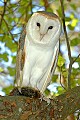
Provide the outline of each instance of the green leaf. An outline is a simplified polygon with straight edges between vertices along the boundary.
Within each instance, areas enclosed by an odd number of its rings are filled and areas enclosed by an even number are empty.
[[[77,25],[78,21],[78,19],[74,18],[72,21],[71,26],[74,27]]]
[[[13,88],[13,86],[11,85],[7,87],[2,89],[2,91],[6,93],[6,95],[10,95],[9,94]]]
[[[45,91],[45,95],[48,96],[50,94],[50,90],[46,89]]]
[[[15,64],[16,62],[16,56],[12,56],[12,63]]]
[[[4,71],[3,70],[2,66],[1,68],[0,66],[0,72]]]
[[[47,12],[53,12],[53,10],[52,9],[48,7],[47,10]]]
[[[71,84],[72,88],[76,86],[77,82],[74,78],[71,82]]]
[[[44,6],[44,2],[41,0],[40,1],[40,5],[43,6]]]
[[[17,50],[17,45],[14,43],[13,42],[10,38],[11,37],[7,37],[7,40],[5,45],[13,52],[16,52]]]
[[[8,62],[8,54],[6,53],[2,54],[0,54],[0,59],[1,57],[4,61]]]
[[[73,25],[72,27],[70,23],[68,26],[68,27],[70,30],[74,30],[74,29]]]
[[[58,92],[59,95],[63,93],[64,93],[65,90],[64,89],[62,86],[58,86],[57,88]]]
[[[14,76],[15,74],[15,69],[10,67],[8,67],[8,70],[11,76]]]
[[[75,10],[77,9],[76,5],[74,4],[69,5]]]
[[[70,22],[71,20],[71,18],[69,17],[65,17],[65,21]]]
[[[59,9],[57,11],[60,17],[62,17],[62,13],[61,8],[60,6]]]
[[[58,77],[58,75],[53,75],[52,80],[52,84],[54,81],[55,83]]]
[[[65,61],[65,59],[60,55],[59,54],[58,61],[58,66],[60,67],[64,65]]]
[[[75,46],[80,44],[80,39],[79,38],[75,38],[71,40],[70,44],[71,46]]]
[[[80,79],[77,80],[78,85],[80,85]]]

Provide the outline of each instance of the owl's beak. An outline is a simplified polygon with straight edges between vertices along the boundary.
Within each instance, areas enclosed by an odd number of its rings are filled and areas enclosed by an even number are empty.
[[[41,34],[40,32],[40,42],[42,40],[45,34]]]

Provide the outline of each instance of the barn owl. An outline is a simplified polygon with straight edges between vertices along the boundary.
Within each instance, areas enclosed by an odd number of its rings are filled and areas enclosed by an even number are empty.
[[[26,32],[26,36],[24,38],[22,34],[22,38],[20,42],[19,41],[19,46],[17,58],[17,65],[16,63],[17,68],[16,77],[16,81],[18,88],[26,87],[28,86],[40,91],[42,93],[44,93],[45,90],[49,84],[51,80],[53,74],[56,67],[58,57],[59,49],[59,39],[61,31],[61,23],[58,16],[56,14],[44,12],[45,11],[40,11],[42,12],[37,12],[32,15],[27,24],[25,32]]]

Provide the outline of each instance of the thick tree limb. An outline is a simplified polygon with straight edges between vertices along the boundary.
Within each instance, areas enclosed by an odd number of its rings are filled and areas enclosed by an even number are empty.
[[[21,96],[8,96],[2,97],[1,95],[0,100],[0,120],[52,120],[53,117],[53,120],[64,120],[64,118],[65,118],[69,115],[73,113],[77,110],[80,109],[80,86],[78,86],[74,88],[69,91],[68,91],[63,94],[58,96],[53,100],[50,101],[52,102],[48,105],[46,101],[42,101],[39,99],[35,99],[27,97]]]

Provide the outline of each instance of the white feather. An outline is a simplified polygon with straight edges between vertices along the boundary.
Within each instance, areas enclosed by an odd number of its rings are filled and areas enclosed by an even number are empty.
[[[23,71],[23,77],[21,83],[19,80],[17,85],[23,87],[30,86],[36,89],[40,90],[41,93],[43,93],[47,87],[51,80],[52,74],[53,74],[56,67],[58,57],[59,47],[59,39],[61,31],[61,24],[59,18],[54,14],[49,14],[45,12],[41,12],[37,13],[34,13],[34,14],[30,19],[28,22],[26,29],[27,32],[25,40],[25,58],[24,67],[22,73]],[[49,29],[50,26],[52,26],[52,29]],[[38,24],[37,26],[37,23],[40,23]],[[41,25],[39,26],[38,26],[39,24]]]

